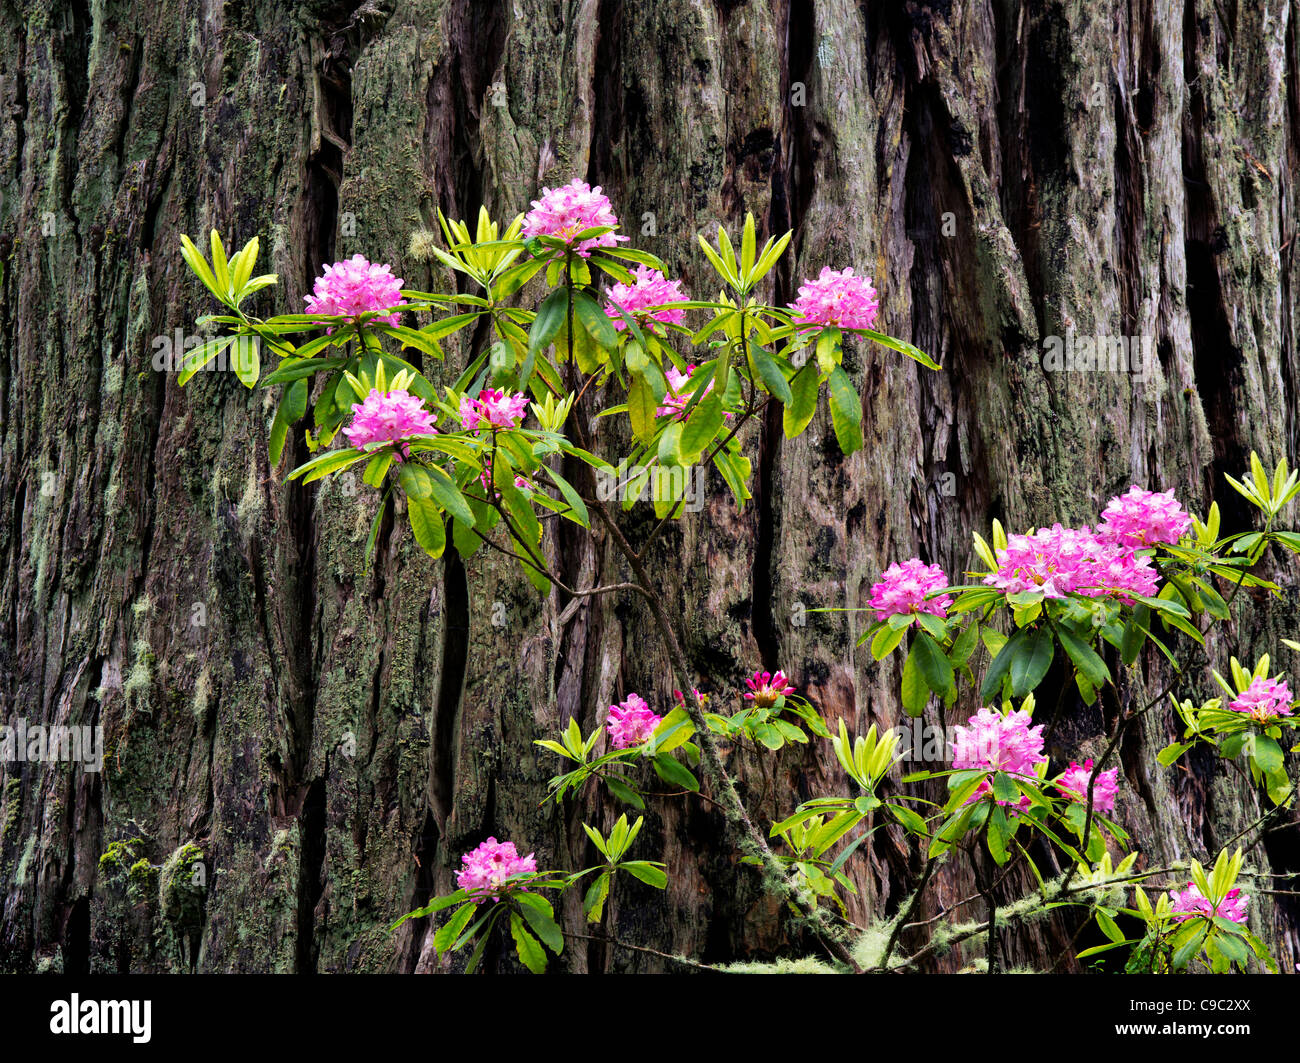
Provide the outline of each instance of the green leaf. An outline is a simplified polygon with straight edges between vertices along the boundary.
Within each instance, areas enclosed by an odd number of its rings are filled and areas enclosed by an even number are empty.
[[[307,381],[301,379],[294,382],[287,390],[279,403],[270,433],[269,444],[269,457],[272,465],[278,464],[286,441],[288,428],[305,415],[308,397]]]
[[[1111,941],[1119,944],[1125,942],[1125,936],[1111,917],[1101,909],[1097,909],[1094,914],[1098,925]]]
[[[472,901],[461,906],[443,926],[439,928],[434,937],[434,947],[438,954],[444,954],[449,950],[473,918],[479,907],[478,903]]]
[[[1020,629],[1003,642],[992,661],[980,689],[980,698],[982,703],[994,700],[1000,693],[1004,680],[1010,669],[1012,660],[1027,636],[1027,629]],[[987,627],[983,629],[983,637],[987,645],[991,637],[998,633]]]
[[[520,911],[532,930],[551,951],[558,955],[562,953],[564,944],[562,931],[554,920],[551,905],[543,898],[535,894],[520,894],[515,898],[520,904]]]
[[[432,464],[424,466],[429,474],[433,498],[438,504],[467,528],[472,528],[476,525],[474,515],[468,503],[456,483],[444,469],[437,465]]]
[[[1042,628],[1031,630],[1016,647],[1010,663],[1013,696],[1022,697],[1036,688],[1049,670],[1054,654],[1054,644],[1049,632]]]
[[[1157,755],[1157,760],[1162,766],[1167,767],[1171,766],[1184,752],[1191,748],[1192,743],[1179,743],[1175,742],[1161,749]]]
[[[665,429],[660,437],[657,454],[660,463],[664,466],[682,466],[686,464],[684,460],[681,448],[681,441],[683,426],[681,422],[674,420]]]
[[[225,336],[207,342],[185,355],[178,378],[178,383],[183,386],[200,370],[217,355],[234,343],[236,336]]]
[[[611,319],[593,298],[585,292],[574,292],[574,313],[593,340],[602,347],[609,349],[618,346],[618,334]]]
[[[260,360],[256,341],[251,336],[237,336],[231,350],[231,365],[239,380],[250,389],[256,386],[260,375]]]
[[[648,444],[654,436],[655,418],[658,405],[651,387],[643,375],[632,373],[629,383],[627,407],[633,433],[643,443]]]
[[[1004,865],[1009,858],[1008,849],[1008,844],[1010,840],[1010,830],[1004,810],[1001,805],[994,805],[989,815],[988,823],[987,838],[990,853],[999,865]]]
[[[668,754],[660,754],[653,758],[652,765],[656,773],[666,782],[692,792],[699,792],[699,783],[695,776],[675,758]]]
[[[850,454],[864,446],[861,430],[862,410],[860,398],[842,367],[838,365],[831,371],[829,395],[833,426],[843,454]]]
[[[907,630],[906,626],[894,628],[887,624],[882,624],[871,641],[871,652],[875,660],[880,660],[894,650],[905,636]]]
[[[761,346],[745,342],[760,377],[769,392],[784,405],[790,405],[793,400],[790,386],[780,368],[768,352]]]
[[[917,717],[922,714],[929,699],[930,689],[922,674],[914,644],[904,664],[901,685],[901,699],[908,716]]]
[[[518,913],[512,911],[510,917],[510,930],[516,946],[517,953],[522,963],[531,971],[536,974],[544,973],[547,966],[547,957],[541,945],[528,929]]]
[[[783,425],[784,433],[787,438],[794,438],[800,435],[807,427],[815,413],[819,391],[819,375],[814,365],[807,363],[794,376],[790,382],[791,400],[785,404],[783,415]]]
[[[644,811],[645,807],[644,799],[624,782],[612,776],[604,776],[604,781],[614,796],[619,800]]]
[[[625,871],[654,888],[663,889],[667,887],[667,875],[662,869],[647,861],[632,861],[618,865],[618,869]]]
[[[1150,624],[1151,611],[1149,606],[1138,604],[1126,624],[1121,644],[1121,658],[1125,666],[1131,666],[1136,660],[1146,639]]]
[[[1088,645],[1062,628],[1057,633],[1064,649],[1079,670],[1093,686],[1099,688],[1111,680],[1110,673],[1103,659]]]
[[[225,298],[229,297],[231,286],[227,259],[221,239],[217,230],[213,229],[210,235],[212,258],[212,269],[216,282],[217,287]]]
[[[228,302],[228,298],[219,287],[213,273],[206,260],[191,240],[185,235],[180,235],[181,255],[189,267],[214,296],[224,303]]]
[[[445,548],[445,526],[442,512],[436,504],[424,498],[408,495],[407,499],[408,515],[412,530],[417,541],[427,554],[436,559],[442,556]]]
[[[869,329],[862,329],[862,334],[878,343],[904,354],[930,369],[938,370],[942,367],[918,348],[911,344]]]
[[[1283,752],[1277,741],[1266,735],[1256,735],[1254,740],[1253,759],[1265,775],[1272,775],[1283,771]]]
[[[953,684],[954,675],[952,665],[940,647],[929,634],[921,631],[913,641],[910,656],[916,656],[918,666],[928,687],[937,694],[943,696]]]
[[[596,879],[588,889],[584,898],[584,911],[589,922],[599,923],[603,915],[603,908],[609,893],[610,883],[610,875],[609,871],[604,871]]]
[[[694,464],[705,448],[713,442],[725,421],[725,414],[722,395],[713,389],[707,396],[700,400],[681,431],[679,447],[681,453],[689,464]]]

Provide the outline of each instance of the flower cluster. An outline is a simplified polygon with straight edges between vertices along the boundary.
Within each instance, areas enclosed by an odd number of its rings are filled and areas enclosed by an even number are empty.
[[[873,325],[879,309],[878,294],[867,277],[856,277],[850,267],[839,272],[825,266],[816,280],[806,279],[791,307],[795,314],[794,323],[804,329],[834,326],[846,329],[867,329]]]
[[[1153,596],[1157,593],[1158,575],[1149,557],[1136,555],[1132,549],[1102,538],[1088,528],[1066,529],[1058,523],[1049,529],[1041,529],[1032,534],[1010,535],[1005,548],[997,552],[997,570],[985,577],[983,582],[1007,593],[1041,591],[1046,598],[1061,598],[1071,593],[1092,597],[1115,596],[1130,602],[1130,595]]]
[[[329,316],[358,316],[364,313],[405,305],[406,301],[401,296],[402,278],[395,278],[387,264],[372,264],[359,253],[349,259],[324,266],[324,273],[315,279],[313,294],[304,297],[307,313]],[[400,323],[400,315],[393,313],[373,320],[395,326]]]
[[[958,769],[1005,773],[1026,778],[1037,778],[1037,766],[1047,763],[1048,758],[1043,752],[1043,725],[1031,726],[1031,714],[1025,710],[1017,710],[1005,715],[985,706],[968,719],[968,726],[954,726],[953,766]],[[968,800],[967,804],[980,800],[992,791],[992,780],[987,776]],[[1022,811],[1030,805],[1029,798],[1023,794],[1014,806]]]
[[[533,209],[526,216],[522,232],[525,237],[552,236],[571,244],[579,233],[598,227],[616,227],[618,222],[608,197],[602,194],[601,186],[592,187],[579,179],[574,179],[570,184],[553,189],[544,188],[540,199],[532,201]],[[578,241],[575,249],[577,254],[586,259],[595,247],[614,247],[618,241],[628,241],[628,237],[608,232]]]
[[[1067,770],[1053,783],[1068,799],[1087,805],[1089,784],[1094,766],[1094,760],[1090,758],[1081,765],[1072,761]],[[1114,810],[1117,792],[1118,768],[1099,772],[1092,788],[1094,810],[1101,812],[1110,812]]]
[[[883,574],[881,580],[872,586],[870,604],[878,614],[879,621],[894,615],[911,615],[926,613],[942,618],[947,616],[947,610],[953,603],[951,597],[944,595],[927,599],[928,595],[948,586],[947,577],[939,565],[926,565],[916,557],[905,562],[892,564]]]
[[[684,310],[678,307],[651,311],[651,307],[661,307],[665,304],[687,301],[688,297],[681,288],[681,281],[670,281],[658,270],[640,264],[636,269],[633,284],[619,283],[607,292],[611,303],[605,307],[605,312],[613,321],[615,329],[620,331],[626,328],[626,323],[617,307],[622,307],[629,315],[641,315],[663,323],[679,324],[684,318]]]
[[[662,718],[654,713],[645,701],[635,693],[630,693],[626,700],[610,707],[606,722],[606,728],[612,746],[616,749],[624,749],[643,744],[651,738]]]
[[[524,394],[512,396],[509,392],[492,389],[483,389],[477,398],[472,399],[467,396],[462,396],[458,410],[465,430],[474,430],[484,427],[509,428],[516,427],[522,422],[529,401]]]
[[[419,398],[403,390],[382,392],[372,388],[364,401],[352,406],[353,416],[351,424],[342,430],[353,447],[361,448],[371,443],[382,442],[398,443],[411,436],[435,432],[435,415],[424,407]],[[405,455],[405,448],[399,447],[399,459]]]
[[[524,873],[535,873],[537,869],[534,853],[520,858],[513,842],[498,842],[494,837],[490,837],[471,852],[463,854],[462,867],[456,874],[457,885],[461,889],[483,893],[479,901],[489,896],[500,900],[502,884],[512,876]]]
[[[1139,548],[1159,543],[1175,544],[1190,530],[1192,521],[1171,492],[1150,492],[1133,485],[1127,493],[1110,499],[1102,515],[1101,523],[1097,527],[1098,536],[1128,547]]]
[[[1173,918],[1180,922],[1197,916],[1210,917],[1221,917],[1237,923],[1244,923],[1246,919],[1246,909],[1250,899],[1249,895],[1241,895],[1241,891],[1235,888],[1230,890],[1224,899],[1220,901],[1216,909],[1200,891],[1194,883],[1189,883],[1186,889],[1169,891]]]
[[[1252,681],[1247,689],[1228,705],[1230,710],[1250,715],[1253,720],[1261,724],[1269,724],[1279,717],[1291,715],[1291,705],[1295,699],[1285,681],[1256,677]]]
[[[756,671],[751,678],[745,681],[751,692],[744,694],[745,699],[754,701],[756,707],[765,708],[773,706],[779,697],[793,693],[796,688],[789,684],[789,679],[781,670],[774,673]]]

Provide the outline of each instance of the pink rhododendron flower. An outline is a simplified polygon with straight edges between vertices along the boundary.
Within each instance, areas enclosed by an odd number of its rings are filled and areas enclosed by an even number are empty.
[[[1282,716],[1290,716],[1292,712],[1291,706],[1295,699],[1286,682],[1282,680],[1259,677],[1253,679],[1248,688],[1229,704],[1228,708],[1234,711],[1250,715],[1257,723],[1266,724]]]
[[[703,705],[707,705],[708,701],[709,695],[698,690],[698,688],[692,688],[692,693],[697,701]],[[674,697],[676,701],[684,705],[685,703],[685,698],[680,690],[674,690]]]
[[[400,442],[411,436],[434,433],[435,414],[425,408],[418,397],[403,390],[382,392],[372,388],[365,400],[352,406],[353,416],[351,424],[342,430],[352,446],[360,448],[370,443],[381,442],[399,443],[399,460],[408,454],[408,449]]]
[[[1240,889],[1232,888],[1219,904],[1216,910],[1193,882],[1188,884],[1186,889],[1181,891],[1173,890],[1169,891],[1173,918],[1180,922],[1198,916],[1212,917],[1217,916],[1238,923],[1244,923],[1246,919],[1246,909],[1250,899],[1249,895],[1241,895]]]
[[[494,899],[500,899],[501,893],[500,887],[512,876],[523,873],[533,873],[537,871],[534,853],[520,858],[513,842],[500,843],[494,837],[490,837],[471,852],[463,854],[462,867],[456,874],[456,881],[459,888],[471,891],[487,893]]]
[[[947,610],[953,603],[952,598],[944,595],[926,600],[927,595],[948,586],[947,576],[938,565],[926,565],[916,557],[905,562],[892,564],[883,574],[881,580],[872,586],[870,604],[878,613],[878,620],[884,620],[891,616],[924,613],[943,618],[947,616]]]
[[[803,328],[836,326],[846,329],[870,328],[874,322],[879,308],[878,294],[872,286],[870,277],[856,277],[850,267],[838,272],[824,266],[817,280],[806,279],[791,309],[795,312],[794,323]]]
[[[407,302],[401,297],[402,279],[394,277],[387,264],[372,264],[358,253],[350,258],[324,267],[324,273],[315,280],[313,294],[304,297],[307,313],[331,316],[358,316],[364,313],[403,305]],[[395,313],[373,319],[396,327],[400,322],[400,315]]]
[[[1019,534],[1008,537],[1007,546],[996,553],[997,571],[985,577],[983,582],[1009,594],[1026,591],[1040,591],[1048,598],[1061,598],[1071,593],[1092,597],[1115,596],[1130,602],[1130,595],[1153,596],[1157,593],[1158,575],[1149,557],[1136,555],[1131,549],[1100,538],[1088,528],[1066,529],[1058,523],[1049,529],[1041,529],[1033,534]]]
[[[985,706],[968,719],[968,726],[954,725],[953,764],[956,769],[981,769],[1025,776],[1036,776],[1036,766],[1049,760],[1043,752],[1043,725],[1032,726],[1031,714],[1025,710],[1017,710],[1005,715]]]
[[[779,670],[775,673],[755,671],[752,678],[745,680],[751,691],[743,695],[745,699],[754,701],[757,707],[770,707],[783,695],[794,693],[796,688],[789,684],[789,678]]]
[[[669,281],[660,271],[640,264],[636,269],[633,284],[617,283],[608,293],[612,305],[606,305],[605,312],[613,321],[616,330],[626,329],[626,323],[619,311],[613,304],[620,306],[629,314],[646,316],[660,322],[677,324],[683,320],[684,310],[680,308],[658,310],[648,313],[648,308],[670,303],[687,301],[688,297],[682,290],[680,281]]]
[[[606,725],[611,744],[616,749],[624,749],[643,744],[649,740],[662,718],[654,713],[645,701],[636,694],[631,692],[626,700],[609,708]]]
[[[619,224],[607,196],[602,194],[601,186],[592,187],[578,178],[566,185],[554,189],[544,188],[540,199],[533,201],[533,209],[526,216],[522,232],[526,239],[536,236],[554,236],[571,244],[578,233],[596,227],[615,226]],[[576,247],[577,254],[586,258],[595,247],[614,247],[618,241],[628,241],[628,237],[610,232],[581,240]]]
[[[1176,544],[1191,528],[1192,521],[1171,492],[1147,492],[1134,484],[1127,493],[1110,499],[1103,513],[1101,522],[1097,528],[1098,536],[1129,547],[1138,548],[1160,543]]]
[[[488,426],[503,428],[517,427],[524,417],[528,404],[527,396],[522,394],[512,396],[509,392],[492,389],[483,389],[477,398],[472,399],[467,396],[462,396],[459,409],[463,427],[467,430],[473,430]]]
[[[954,726],[953,761],[954,768],[986,770],[991,773],[999,771],[1028,778],[1037,778],[1036,767],[1049,759],[1043,752],[1043,725],[1031,726],[1031,716],[1026,710],[1017,710],[1005,716],[986,706],[968,719],[968,726]],[[992,792],[991,774],[985,778],[965,803],[969,804],[981,800]],[[1031,803],[1027,795],[1022,795],[1013,803],[999,800],[998,804],[1011,807],[1013,816],[1029,807]]]
[[[1072,761],[1068,769],[1053,783],[1067,797],[1082,804],[1087,805],[1089,784],[1095,761],[1089,757],[1082,766]],[[1092,788],[1094,810],[1102,812],[1114,811],[1117,791],[1118,768],[1099,772]]]

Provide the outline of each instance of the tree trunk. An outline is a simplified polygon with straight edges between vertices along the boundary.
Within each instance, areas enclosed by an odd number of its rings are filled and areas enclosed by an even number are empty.
[[[556,760],[532,744],[575,716],[588,733],[627,690],[669,706],[668,659],[639,600],[594,598],[566,620],[499,556],[429,560],[390,516],[368,573],[362,551],[377,494],[354,481],[286,485],[284,474],[307,454],[300,439],[275,469],[266,460],[274,393],[244,390],[230,373],[201,373],[182,391],[163,364],[213,305],[181,264],[177,237],[216,228],[239,245],[256,234],[281,285],[265,312],[294,312],[322,264],[361,251],[423,290],[452,282],[407,251],[411,234],[486,206],[498,220],[525,209],[541,188],[579,176],[604,186],[635,245],[657,253],[702,298],[713,293],[695,235],[754,211],[766,233],[796,232],[767,294],[782,302],[824,265],[852,265],[876,279],[885,331],[910,339],[945,365],[933,374],[878,348],[849,349],[845,361],[864,399],[866,449],[844,460],[823,407],[805,436],[786,442],[777,418],[747,435],[756,499],[740,513],[713,472],[704,509],[675,524],[652,551],[703,687],[730,704],[748,671],[783,667],[835,727],[897,724],[899,664],[854,648],[862,617],[810,609],[862,605],[884,566],[917,553],[955,575],[972,565],[971,531],[1094,520],[1106,498],[1133,483],[1174,491],[1196,513],[1217,497],[1230,531],[1251,519],[1221,478],[1244,469],[1248,453],[1300,459],[1298,322],[1294,309],[1300,109],[1296,15],[1290,0],[912,3],[541,0],[329,3],[85,0],[5,5],[0,18],[0,555],[0,703],[5,723],[103,725],[103,768],[0,762],[0,970],[405,971],[439,969],[428,919],[388,932],[392,919],[449,887],[461,853],[491,834],[537,852],[539,866],[576,868],[594,856],[578,823],[608,824],[620,811],[591,792],[561,809],[541,802]],[[722,842],[725,822],[705,802],[655,799],[634,855],[668,863],[669,892],[621,883],[604,927],[617,940],[713,963],[814,951]],[[1121,816],[1151,865],[1212,852],[1259,815],[1256,797],[1193,757],[1190,770],[1158,768],[1153,755],[1176,733],[1169,712],[1152,712],[1122,746]],[[813,795],[849,791],[828,744],[816,742],[767,766],[737,751],[728,760],[761,823]],[[850,863],[858,923],[895,913],[919,864],[913,843],[883,830]],[[1233,633],[1244,659],[1266,652],[1295,672],[1299,605],[1293,585],[1278,599],[1250,593]],[[1043,352],[1066,334],[1149,340],[1149,372],[1046,372]],[[1074,969],[1065,917],[1004,932],[1005,963]],[[569,971],[673,970],[673,962],[608,943],[573,939],[560,962]],[[622,572],[615,550],[562,532],[547,539],[556,564],[578,582]],[[1288,970],[1300,959],[1300,907],[1260,896],[1251,918]],[[1071,702],[1054,757],[1099,747],[1103,713]],[[1250,855],[1261,870],[1300,872],[1293,814]],[[945,904],[976,894],[970,875],[942,868],[930,895]],[[654,523],[639,506],[624,524],[635,543]],[[577,899],[564,909],[566,929],[585,934]],[[972,946],[936,962],[956,970],[980,952]],[[1274,574],[1293,584],[1295,559],[1271,558]],[[449,347],[448,383],[471,355]],[[1152,691],[1168,676],[1146,660]]]

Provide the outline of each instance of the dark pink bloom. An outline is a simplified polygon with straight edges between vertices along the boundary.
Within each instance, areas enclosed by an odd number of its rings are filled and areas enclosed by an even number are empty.
[[[402,279],[394,277],[387,264],[372,264],[359,253],[350,258],[324,267],[324,273],[315,280],[313,294],[304,297],[307,313],[329,316],[358,316],[364,313],[403,305],[407,302],[401,297]],[[396,327],[400,322],[400,314],[395,313],[373,319]]]
[[[744,694],[745,699],[754,701],[756,706],[765,708],[773,706],[779,697],[796,692],[796,688],[789,684],[789,679],[781,670],[774,673],[756,671],[751,678],[745,681],[751,692]]]
[[[544,187],[540,200],[533,201],[533,209],[526,216],[522,232],[525,237],[544,236],[556,237],[570,244],[579,233],[596,227],[617,227],[618,221],[607,196],[603,195],[600,185],[593,188],[583,181],[575,178],[570,184],[553,189]],[[583,239],[574,248],[581,257],[589,257],[591,250],[597,247],[614,247],[618,241],[627,241],[628,237],[609,232],[597,236]]]
[[[1171,492],[1147,492],[1134,484],[1126,494],[1114,497],[1108,502],[1097,530],[1098,536],[1135,549],[1159,543],[1175,544],[1191,529],[1192,521]]]
[[[478,899],[499,899],[504,891],[500,889],[507,879],[515,875],[525,873],[535,873],[537,869],[534,853],[520,858],[513,842],[500,843],[494,837],[490,837],[475,849],[462,856],[462,867],[456,874],[457,886],[462,889],[482,894]]]
[[[1240,889],[1232,888],[1215,909],[1193,882],[1188,884],[1186,889],[1181,891],[1173,890],[1169,891],[1174,919],[1179,922],[1198,916],[1210,917],[1217,916],[1238,923],[1244,923],[1247,917],[1246,910],[1250,899],[1249,895],[1241,895]]]
[[[381,392],[373,387],[363,402],[352,405],[353,417],[351,424],[342,430],[352,446],[360,448],[375,442],[399,443],[410,436],[434,433],[436,416],[425,408],[418,397],[402,390]],[[405,448],[399,446],[399,458],[405,455]]]
[[[947,610],[953,603],[951,597],[944,595],[927,599],[927,595],[948,586],[948,580],[941,567],[934,565],[927,566],[916,557],[905,562],[892,564],[883,574],[881,580],[872,586],[870,606],[877,611],[879,620],[884,620],[891,616],[927,613],[942,618],[947,616]]]
[[[794,324],[803,330],[835,326],[846,329],[869,329],[874,322],[879,308],[878,294],[867,277],[856,277],[851,267],[838,272],[825,266],[816,280],[805,280],[791,309],[795,312]]]
[[[1131,602],[1130,595],[1154,596],[1158,589],[1158,575],[1149,557],[1136,555],[1132,549],[1099,537],[1088,528],[1068,529],[1057,523],[1052,528],[1008,537],[1007,546],[997,553],[998,570],[985,577],[983,582],[1007,593],[1041,591],[1046,598],[1062,598],[1071,593],[1092,597],[1112,596]]]
[[[1082,766],[1072,761],[1068,769],[1053,784],[1067,797],[1082,804],[1087,805],[1089,781],[1094,767],[1094,760],[1089,757]],[[1093,809],[1102,812],[1110,812],[1114,810],[1117,792],[1118,768],[1099,772],[1093,786]]]
[[[1228,705],[1230,710],[1250,715],[1252,719],[1261,724],[1268,724],[1280,717],[1292,715],[1292,704],[1295,700],[1286,682],[1282,680],[1259,677],[1253,679],[1248,688]]]
[[[462,395],[459,410],[463,426],[467,431],[489,426],[500,428],[518,427],[524,417],[528,404],[527,396],[522,394],[512,396],[507,392],[491,389],[483,389],[477,398],[472,399]]]
[[[626,323],[614,303],[632,316],[646,316],[660,322],[677,324],[683,320],[684,310],[680,308],[655,310],[649,309],[670,303],[687,301],[688,297],[682,290],[680,281],[670,281],[659,271],[640,264],[636,269],[633,284],[618,283],[608,292],[611,303],[604,310],[612,320],[616,330],[626,329]]]
[[[609,707],[606,725],[611,744],[616,749],[625,749],[648,742],[662,718],[653,713],[646,702],[635,693],[630,693],[624,702]]]

